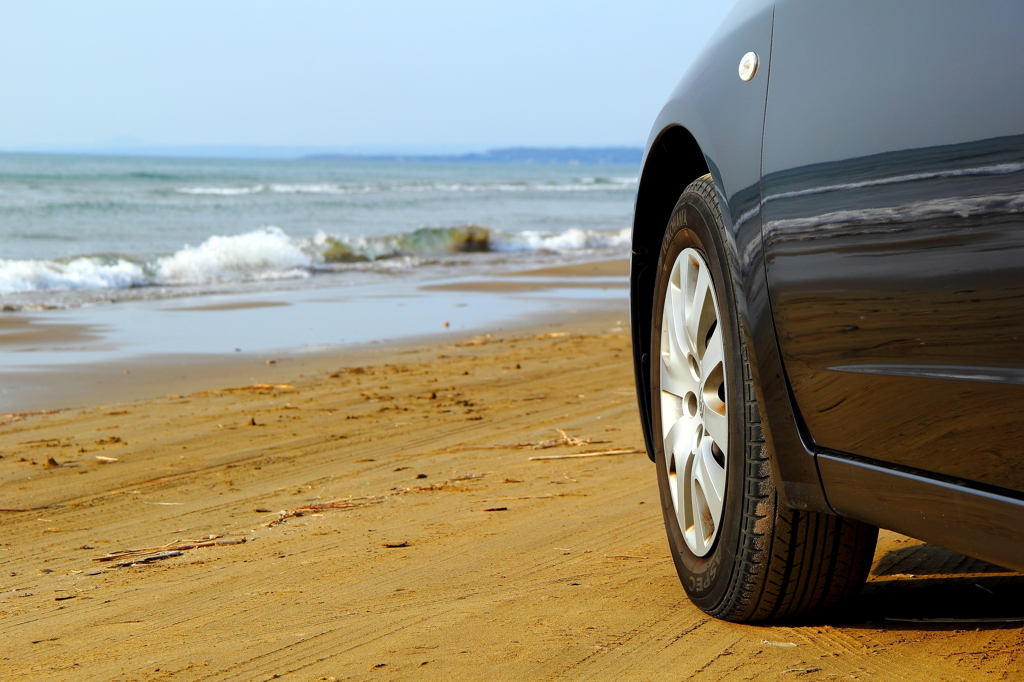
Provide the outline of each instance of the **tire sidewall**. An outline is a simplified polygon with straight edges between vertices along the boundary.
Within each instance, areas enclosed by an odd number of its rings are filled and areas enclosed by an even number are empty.
[[[710,612],[723,602],[729,590],[742,534],[745,457],[745,422],[743,393],[745,389],[734,289],[727,263],[720,217],[700,194],[687,190],[680,198],[669,221],[658,262],[652,322],[651,347],[652,432],[654,436],[657,473],[664,520],[674,562],[681,581],[690,599],[701,609]],[[711,551],[703,557],[696,556],[687,546],[672,503],[663,441],[660,408],[660,351],[662,319],[668,281],[675,261],[685,248],[694,248],[703,256],[710,270],[718,303],[727,363],[725,368],[730,431],[727,458],[726,487],[721,526]]]

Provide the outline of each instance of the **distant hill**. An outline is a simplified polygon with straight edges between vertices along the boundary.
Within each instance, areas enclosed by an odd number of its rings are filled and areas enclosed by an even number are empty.
[[[429,162],[504,163],[509,164],[584,164],[591,165],[622,164],[639,165],[642,159],[643,149],[636,147],[574,148],[539,148],[518,147],[491,150],[479,153],[452,155],[375,155],[319,154],[304,157],[311,159],[345,159]]]

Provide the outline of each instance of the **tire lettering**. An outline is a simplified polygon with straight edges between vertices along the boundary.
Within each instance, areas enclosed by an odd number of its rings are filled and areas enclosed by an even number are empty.
[[[716,555],[712,560],[708,568],[704,574],[700,576],[689,576],[687,580],[690,592],[702,592],[711,589],[713,583],[717,577],[718,567],[721,562],[721,557]]]

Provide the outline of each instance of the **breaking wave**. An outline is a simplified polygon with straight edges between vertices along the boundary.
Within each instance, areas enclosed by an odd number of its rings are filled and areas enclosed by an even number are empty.
[[[308,276],[308,269],[314,265],[313,256],[300,241],[291,239],[281,229],[272,227],[234,236],[212,236],[197,247],[186,246],[172,255],[156,259],[149,268],[155,282],[162,284],[193,284],[220,281],[264,279],[281,279]]]
[[[235,196],[260,193],[267,188],[263,185],[254,185],[252,186],[230,187],[185,187],[176,189],[179,193],[197,195],[230,196]]]
[[[55,260],[0,260],[0,295],[38,291],[126,289],[149,286],[166,286],[308,278],[321,271],[334,271],[349,263],[365,263],[405,257],[424,259],[459,253],[482,252],[558,252],[605,248],[627,248],[630,242],[631,228],[610,231],[571,229],[560,233],[529,231],[511,234],[476,225],[443,228],[423,228],[407,233],[383,237],[348,238],[319,233],[311,238],[293,238],[277,227],[268,227],[233,236],[211,236],[198,246],[187,245],[173,254],[154,257],[144,261],[117,255],[84,256]]]
[[[0,260],[0,295],[33,291],[97,289],[128,288],[145,284],[147,279],[142,267],[125,259],[113,259],[101,257],[83,257],[62,261],[32,260]]]

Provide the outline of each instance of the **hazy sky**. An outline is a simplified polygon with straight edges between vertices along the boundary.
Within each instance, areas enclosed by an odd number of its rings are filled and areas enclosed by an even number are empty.
[[[213,2],[157,1],[19,2],[0,0],[0,149],[47,149],[120,146],[124,144],[314,146],[369,151],[464,151],[502,146],[641,145],[666,96],[732,4],[715,0],[594,1],[422,2],[378,0],[374,2]]]

